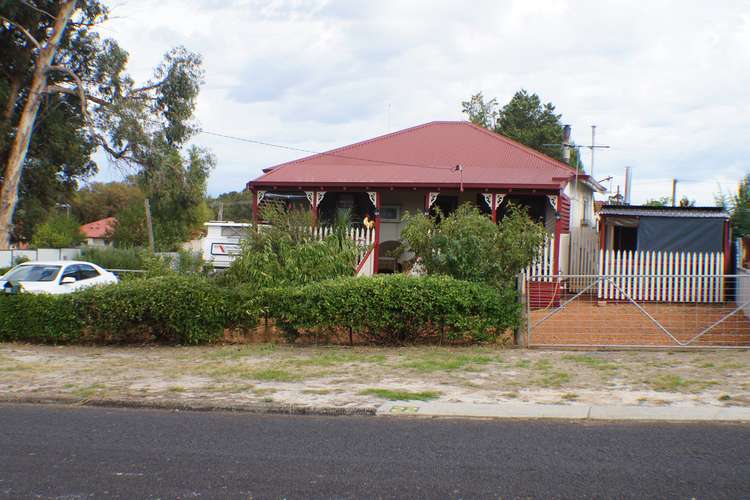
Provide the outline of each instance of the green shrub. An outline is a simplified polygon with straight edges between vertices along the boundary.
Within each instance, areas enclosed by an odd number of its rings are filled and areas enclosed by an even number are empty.
[[[86,261],[94,263],[106,269],[116,269],[139,270],[143,269],[144,249],[134,248],[97,247],[83,247],[80,259]]]
[[[106,269],[118,269],[146,271],[142,273],[123,273],[121,277],[125,278],[144,277],[151,277],[175,274],[196,274],[207,270],[200,254],[184,250],[177,252],[176,258],[163,254],[153,254],[143,248],[129,248],[107,247],[102,248],[88,247],[82,250],[81,260],[92,262]]]
[[[475,207],[466,203],[448,216],[431,216],[423,214],[407,215],[404,219],[405,225],[401,235],[404,245],[403,250],[411,250],[421,261],[428,274],[441,274],[468,281],[481,282],[500,287],[510,286],[517,274],[537,256],[545,237],[545,229],[541,224],[535,223],[523,208],[510,206],[500,224],[495,224]]]
[[[352,331],[372,342],[384,344],[412,342],[424,336],[440,335],[450,339],[467,338],[478,341],[491,340],[509,328],[515,327],[519,321],[520,308],[513,289],[499,289],[477,283],[462,281],[443,276],[409,277],[401,274],[368,278],[341,278],[301,287],[267,289],[258,293],[254,299],[262,311],[274,320],[291,341],[303,330],[328,329],[343,329]]]
[[[222,276],[222,281],[229,284],[252,284],[259,288],[308,284],[342,276],[352,276],[357,262],[358,247],[348,234],[348,215],[341,216],[334,226],[331,234],[320,240],[311,233],[312,218],[311,212],[293,209],[288,210],[273,204],[264,207],[262,217],[270,224],[257,232],[252,231],[242,244],[242,251]]]
[[[30,294],[23,293],[15,295],[0,295],[0,341],[26,341],[46,343],[63,343],[77,340],[80,336],[84,325],[73,304],[72,296],[59,296],[43,294]]]
[[[172,275],[129,281],[115,285],[90,288],[67,295],[27,294],[0,296],[0,341],[69,342],[84,340],[115,342],[144,341],[173,342],[185,344],[195,344],[215,341],[222,337],[224,328],[250,328],[256,326],[259,313],[254,301],[239,290],[222,288],[204,278]]]
[[[191,344],[210,342],[222,338],[224,327],[251,327],[257,324],[258,313],[252,306],[252,301],[241,299],[237,291],[224,289],[203,278],[171,275],[131,281],[112,286],[92,288],[72,295],[76,307],[83,315],[85,324],[100,336],[117,341],[125,341],[146,334],[155,340]]]

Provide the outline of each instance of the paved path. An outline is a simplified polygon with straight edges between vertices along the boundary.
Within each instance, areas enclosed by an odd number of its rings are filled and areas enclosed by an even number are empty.
[[[112,497],[135,498],[200,496],[204,498],[415,497],[465,498],[486,497],[673,497],[733,498],[750,496],[750,425],[657,424],[547,421],[409,419],[361,417],[264,416],[218,412],[174,412],[151,410],[86,408],[0,404],[0,497],[60,496],[65,498]]]

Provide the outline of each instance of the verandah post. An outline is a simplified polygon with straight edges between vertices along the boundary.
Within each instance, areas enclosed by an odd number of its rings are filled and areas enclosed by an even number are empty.
[[[497,208],[496,204],[497,194],[492,192],[491,201],[492,220],[493,224],[497,224]]]
[[[557,197],[555,209],[555,219],[554,248],[554,252],[553,275],[558,276],[560,267],[559,263],[560,257],[560,240],[562,224],[562,220],[560,212],[562,197],[562,192],[560,192]]]
[[[252,189],[252,218],[253,226],[254,230],[258,231],[258,222],[259,218],[258,209],[258,194],[256,189]]]
[[[312,223],[312,227],[317,227],[318,216],[317,195],[317,191],[313,191],[311,205]]]
[[[379,256],[380,234],[381,217],[380,213],[381,205],[381,194],[379,190],[375,194],[375,231],[373,253],[373,274],[377,274],[379,269]]]

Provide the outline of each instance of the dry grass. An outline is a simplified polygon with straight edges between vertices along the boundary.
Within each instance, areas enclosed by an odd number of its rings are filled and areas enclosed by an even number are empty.
[[[433,346],[400,348],[292,347],[276,343],[239,346],[163,347],[65,347],[0,344],[0,394],[67,394],[83,399],[101,397],[124,398],[178,398],[240,402],[263,402],[272,397],[274,402],[318,405],[381,404],[384,398],[420,395],[450,401],[489,403],[506,400],[558,403],[677,404],[750,405],[750,351],[665,352],[661,351],[596,352],[572,351],[504,350],[498,347],[438,348]]]

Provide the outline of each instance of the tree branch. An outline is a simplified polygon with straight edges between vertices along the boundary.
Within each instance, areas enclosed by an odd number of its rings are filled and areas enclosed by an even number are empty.
[[[130,95],[149,91],[160,87],[166,83],[166,79],[164,79],[160,81],[159,82],[131,90],[128,94],[130,97]]]
[[[41,50],[42,46],[31,33],[27,30],[21,25],[3,16],[0,16],[0,20],[4,21],[13,26],[24,34],[32,43],[37,49]]]
[[[53,93],[57,92],[80,96],[80,92],[76,89],[71,88],[52,84],[54,85],[48,85],[46,89],[46,93]],[[84,94],[85,100],[94,102],[103,106],[108,106],[110,103],[107,101],[95,96],[88,94]]]
[[[49,12],[40,8],[39,8],[27,1],[22,0],[21,3],[26,6],[38,12],[47,16],[53,20],[55,20],[55,16],[53,15]]]
[[[95,133],[94,132],[94,136],[99,144],[110,156],[116,160],[124,160],[133,162],[138,163],[134,157],[126,155],[128,151],[130,146],[126,145],[122,150],[118,151],[114,149],[107,143],[106,139],[99,134]]]

